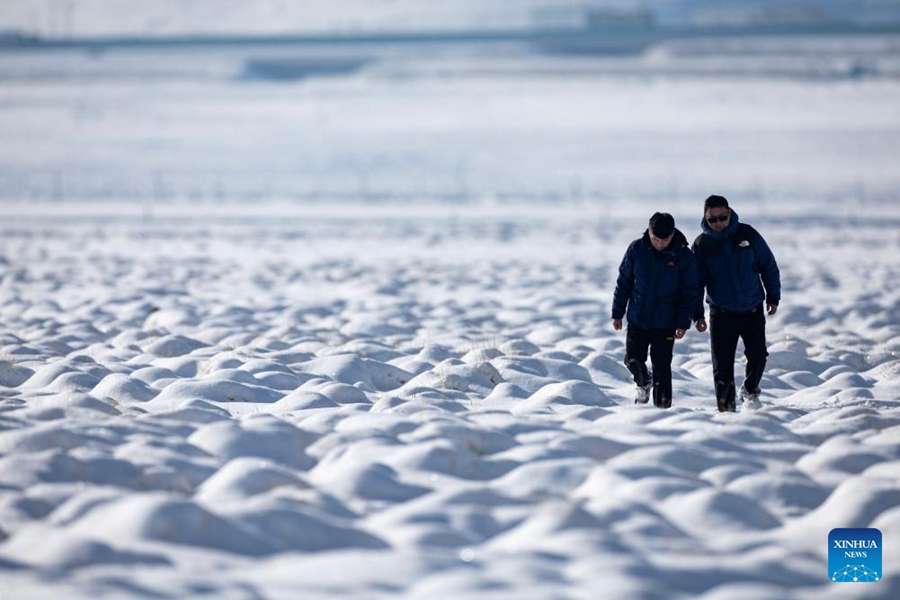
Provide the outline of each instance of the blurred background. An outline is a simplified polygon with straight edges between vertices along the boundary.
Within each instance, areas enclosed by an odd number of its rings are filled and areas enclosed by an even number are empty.
[[[852,209],[897,201],[900,186],[900,4],[895,0],[656,0],[450,0],[437,4],[411,0],[257,1],[163,0],[150,3],[115,0],[19,0],[0,5],[0,200],[9,206],[99,202],[147,207],[176,204],[213,205],[279,202],[340,206],[363,203],[507,205],[526,202],[617,208],[626,202],[644,201],[693,210],[711,192],[764,207],[787,201]]]

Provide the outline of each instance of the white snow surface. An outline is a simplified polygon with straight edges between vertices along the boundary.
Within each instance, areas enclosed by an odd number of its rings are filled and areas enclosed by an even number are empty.
[[[707,335],[692,331],[676,345],[672,410],[631,404],[632,385],[622,364],[624,335],[611,330],[608,312],[619,257],[652,206],[638,204],[614,214],[591,207],[358,207],[354,212],[273,204],[209,214],[187,206],[160,208],[151,221],[104,205],[69,206],[70,215],[39,216],[35,209],[9,207],[0,242],[0,395],[0,569],[10,597],[515,598],[844,598],[847,589],[827,581],[827,535],[834,527],[877,527],[884,533],[884,581],[852,589],[856,597],[889,597],[900,589],[900,296],[897,286],[900,210],[874,206],[857,220],[805,210],[763,211],[737,201],[735,205],[766,237],[781,262],[784,285],[782,308],[768,323],[770,353],[761,411],[719,415],[714,406]],[[697,232],[689,213],[676,217],[690,236]]]
[[[613,63],[408,58],[347,76],[281,83],[244,81],[224,53],[212,67],[192,54],[134,59],[112,53],[96,57],[56,55],[0,56],[0,200],[0,596],[15,598],[465,598],[828,599],[900,597],[900,240],[896,158],[900,153],[900,85],[892,78],[795,78],[761,72],[733,77],[641,72],[657,58],[640,58],[635,72],[616,73]],[[624,333],[611,329],[610,304],[620,257],[655,210],[668,210],[690,240],[698,233],[703,197],[721,192],[766,238],[781,265],[784,299],[768,325],[769,356],[760,411],[721,415],[715,410],[708,335],[693,331],[675,345],[673,409],[636,406],[624,358]],[[877,527],[884,535],[883,580],[875,584],[833,584],[827,576],[828,532],[839,527]]]

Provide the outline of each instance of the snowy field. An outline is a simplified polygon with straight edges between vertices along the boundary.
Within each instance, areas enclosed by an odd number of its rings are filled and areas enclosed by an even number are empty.
[[[618,210],[619,202],[644,199],[692,209],[711,191],[773,205],[820,200],[832,211],[861,201],[897,201],[900,181],[896,160],[900,146],[900,36],[868,40],[816,38],[802,42],[675,44],[639,57],[555,57],[529,54],[525,48],[370,48],[333,55],[287,48],[174,51],[123,51],[86,55],[62,52],[0,53],[0,200],[227,203],[278,200],[327,202],[442,201],[584,201]],[[340,76],[303,78],[303,73],[337,58],[362,62],[357,72]],[[296,78],[283,80],[259,67],[277,65]]]
[[[189,59],[127,78],[112,56],[53,72],[47,59],[5,58],[0,128],[0,598],[478,598],[815,599],[900,597],[900,219],[896,159],[900,154],[900,84],[888,76],[857,79],[758,75],[585,73],[583,63],[566,74],[538,59],[525,68],[460,59],[396,61],[344,77],[277,84],[243,80],[232,58],[196,71]],[[707,335],[693,331],[675,345],[673,409],[635,406],[624,361],[624,333],[612,331],[609,312],[618,261],[654,210],[669,210],[690,240],[698,233],[703,197],[720,192],[765,236],[781,265],[784,299],[768,326],[770,354],[760,411],[721,415],[715,410]],[[869,584],[831,584],[827,566],[828,532],[847,527],[876,527],[884,534],[883,580]]]

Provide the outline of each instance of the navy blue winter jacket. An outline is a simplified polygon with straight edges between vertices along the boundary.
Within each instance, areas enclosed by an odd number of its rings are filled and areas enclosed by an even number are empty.
[[[749,225],[740,223],[737,213],[731,209],[731,220],[728,227],[721,232],[714,232],[704,219],[701,224],[703,233],[694,240],[692,250],[696,259],[700,285],[700,294],[694,315],[695,320],[704,317],[702,294],[705,287],[708,304],[730,312],[744,313],[764,303],[777,305],[781,298],[780,274],[774,255],[760,234]]]
[[[694,258],[682,233],[677,228],[670,244],[664,251],[657,251],[651,244],[648,232],[630,244],[621,263],[613,300],[612,319],[620,319],[627,315],[627,323],[647,329],[688,329],[698,300],[699,290]]]

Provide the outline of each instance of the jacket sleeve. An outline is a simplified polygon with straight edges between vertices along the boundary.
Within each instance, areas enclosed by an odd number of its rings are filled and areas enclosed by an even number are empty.
[[[695,303],[692,317],[694,321],[700,320],[705,318],[705,310],[703,302],[704,298],[704,294],[708,280],[708,271],[706,262],[700,250],[700,238],[698,237],[694,242],[691,249],[694,259],[694,264],[697,277],[697,290],[694,301]]]
[[[631,295],[634,285],[634,261],[633,257],[634,249],[633,243],[627,250],[621,262],[613,299],[612,314],[612,319],[621,319],[625,317],[627,305]]]
[[[766,303],[775,305],[779,304],[781,296],[780,271],[778,267],[773,253],[761,235],[757,232],[756,256],[757,264],[757,268],[761,276],[766,293]]]
[[[698,299],[700,296],[696,259],[691,251],[686,251],[684,263],[681,275],[681,283],[679,293],[679,307],[676,322],[676,327],[680,329],[689,329],[693,318],[697,312]],[[702,300],[699,303],[702,312]]]

